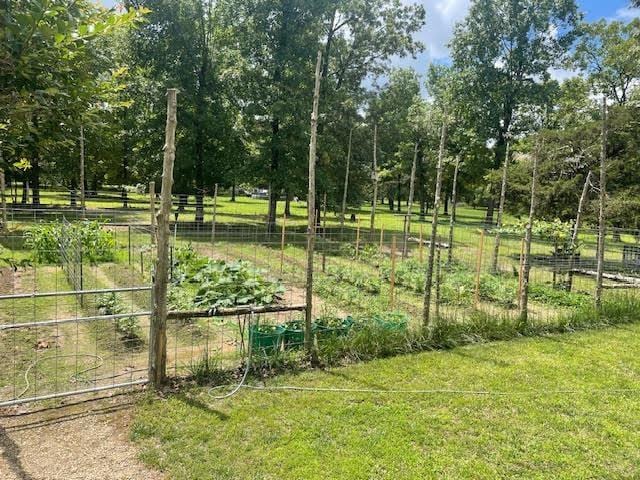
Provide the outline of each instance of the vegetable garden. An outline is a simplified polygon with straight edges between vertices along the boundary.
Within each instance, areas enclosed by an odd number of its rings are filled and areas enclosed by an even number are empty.
[[[622,232],[618,239],[609,238],[605,258],[610,278],[605,285],[606,319],[592,307],[596,234],[585,229],[580,232],[579,254],[571,261],[562,252],[563,237],[548,234],[550,227],[539,224],[532,243],[529,319],[525,327],[519,321],[518,306],[521,272],[522,231],[516,224],[502,229],[497,271],[491,266],[496,232],[475,221],[473,208],[461,207],[453,232],[453,244],[448,244],[450,221],[444,218],[439,227],[431,308],[435,319],[430,334],[424,335],[421,322],[428,247],[423,223],[414,221],[403,256],[401,218],[382,214],[373,235],[355,223],[343,223],[331,214],[317,234],[312,333],[321,364],[333,365],[402,353],[529,334],[579,329],[603,323],[626,321],[640,303],[635,291],[638,266],[628,255],[637,245],[635,232]],[[1,398],[7,404],[69,393],[133,386],[147,382],[152,291],[156,253],[145,207],[109,211],[88,209],[84,220],[78,212],[51,207],[24,218],[17,209],[2,240],[3,297],[0,301],[2,357]],[[213,217],[213,200],[207,200],[205,222],[173,221],[170,226],[167,345],[167,373],[173,377],[229,380],[251,352],[253,369],[263,375],[306,365],[304,320],[306,235],[300,224],[301,216],[279,221],[277,231],[269,234],[255,215],[236,214],[237,206],[221,198]],[[184,220],[194,213],[190,204],[180,214]],[[80,280],[70,277],[70,270],[82,276]],[[555,226],[552,230],[570,229],[570,225]],[[181,200],[173,198],[176,211]]]

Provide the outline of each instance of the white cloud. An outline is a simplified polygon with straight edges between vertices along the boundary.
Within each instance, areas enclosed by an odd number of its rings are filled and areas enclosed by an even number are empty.
[[[640,17],[640,8],[624,7],[617,10],[615,17],[616,20],[629,21],[634,19]]]
[[[549,73],[552,79],[556,80],[561,83],[566,80],[579,76],[580,72],[576,70],[560,69],[549,69]]]
[[[455,24],[464,19],[468,11],[471,0],[402,0],[407,4],[411,4],[418,3],[424,6],[426,13],[426,24],[416,37],[425,44],[427,57],[430,61],[437,60],[442,60],[449,57],[449,51],[446,44],[452,39]]]

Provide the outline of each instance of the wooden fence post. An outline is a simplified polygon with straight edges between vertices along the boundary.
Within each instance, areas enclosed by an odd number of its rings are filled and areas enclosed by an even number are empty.
[[[347,202],[348,190],[350,168],[350,164],[352,153],[352,145],[353,131],[355,127],[351,127],[349,135],[348,148],[346,168],[345,173],[345,177],[343,195],[340,221],[340,225],[344,226],[345,217],[346,213],[346,206]]]
[[[326,191],[323,196],[323,209],[322,232],[322,237],[324,241],[322,251],[322,272],[324,273],[326,270],[326,250],[327,246],[326,241],[326,228],[327,206],[327,196]]]
[[[280,272],[281,276],[283,274],[284,254],[285,245],[286,231],[286,218],[287,220],[286,214],[283,214],[282,226],[281,231],[281,242],[280,249],[281,247],[280,258]]]
[[[508,169],[510,153],[510,140],[508,136],[507,140],[505,157],[503,167],[500,197],[494,246],[491,270],[493,274],[498,274],[498,265],[501,241],[501,230],[503,222],[506,194],[508,174]]]
[[[605,252],[606,222],[605,214],[606,202],[606,172],[607,140],[608,135],[607,126],[607,100],[605,96],[602,105],[602,130],[600,164],[600,188],[599,209],[597,263],[597,271],[595,297],[595,302],[598,309],[602,308],[603,281]]]
[[[149,202],[150,222],[151,240],[152,244],[156,244],[156,220],[155,197],[155,182],[151,181],[149,184]]]
[[[173,183],[173,170],[176,150],[175,145],[175,137],[177,122],[177,89],[167,89],[167,116],[165,138],[161,195],[160,210],[157,218],[158,228],[157,256],[153,292],[153,310],[150,327],[149,350],[149,380],[156,389],[161,388],[164,383],[166,375],[167,343],[166,323],[167,319],[167,290],[169,265],[170,219],[172,202],[171,195]]]
[[[453,182],[452,187],[452,196],[451,201],[452,209],[450,217],[449,238],[449,245],[447,265],[451,266],[453,262],[454,236],[454,231],[456,218],[457,200],[457,185],[460,165],[461,161],[459,155],[456,160]]]
[[[442,247],[438,246],[436,256],[436,292],[435,313],[435,317],[437,321],[440,317],[441,290],[441,248]]]
[[[478,248],[475,284],[474,307],[476,309],[478,308],[480,300],[481,271],[482,267],[482,263],[484,248],[484,244],[485,232],[483,228],[480,235],[479,246]]]
[[[520,318],[521,322],[528,323],[528,304],[529,282],[531,263],[530,259],[531,253],[533,223],[535,219],[536,209],[537,184],[538,180],[538,169],[540,153],[541,149],[539,145],[536,145],[533,158],[532,184],[531,189],[530,211],[525,233],[525,241],[523,254],[522,277],[522,284],[519,302]]]
[[[423,307],[423,326],[426,330],[430,323],[431,292],[432,286],[434,261],[435,257],[435,250],[437,242],[438,216],[441,199],[442,179],[443,162],[446,151],[446,144],[448,128],[447,112],[444,112],[444,116],[441,133],[438,159],[436,169],[436,180],[433,210],[432,225],[430,239],[428,262],[425,280]]]
[[[359,254],[360,234],[360,220],[357,221],[356,234],[355,254],[355,258],[357,259],[359,258]]]
[[[424,263],[424,225],[420,223],[419,247],[419,257],[420,263]]]
[[[218,186],[218,182],[214,186],[213,206],[212,215],[212,222],[211,237],[211,241],[212,245],[215,244],[216,229],[217,215],[217,208]]]
[[[313,278],[315,235],[316,235],[315,208],[316,193],[315,176],[315,172],[317,149],[317,139],[318,117],[321,77],[322,52],[318,50],[315,74],[315,82],[311,117],[309,155],[308,198],[307,253],[306,280],[306,301],[305,318],[304,341],[306,353],[311,359],[312,364],[317,364],[317,354],[315,349],[312,329],[313,315]]]
[[[384,225],[381,225],[380,235],[379,244],[379,250],[381,254],[383,250],[384,240]]]
[[[410,185],[405,230],[403,241],[403,251],[402,255],[403,259],[406,259],[408,255],[408,238],[411,233],[411,228],[412,212],[414,197],[417,166],[417,161],[420,145],[417,141],[414,148],[414,154],[410,178]]]
[[[6,201],[5,190],[6,187],[5,182],[5,175],[4,170],[0,169],[0,200],[2,212],[2,224],[0,228],[3,232],[8,230],[8,222]]]
[[[521,241],[521,246],[519,262],[519,273],[518,278],[519,282],[518,287],[518,301],[520,298],[522,293],[523,277],[524,256],[525,244],[525,238],[523,237]]]
[[[391,251],[391,262],[390,285],[390,306],[392,310],[395,308],[395,282],[396,260],[396,235],[392,236]]]
[[[86,204],[85,181],[85,160],[84,129],[82,125],[80,127],[80,181],[81,203],[81,214],[83,219],[87,218],[86,217]]]

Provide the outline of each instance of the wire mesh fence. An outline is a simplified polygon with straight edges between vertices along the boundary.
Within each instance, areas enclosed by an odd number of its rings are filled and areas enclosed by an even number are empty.
[[[88,209],[85,213],[73,208],[9,209],[10,229],[0,239],[3,248],[0,296],[0,405],[147,382],[152,287],[156,258],[149,200],[129,200],[129,208]],[[215,208],[211,198],[191,202],[176,194],[171,225],[169,308],[167,367],[169,375],[181,376],[232,370],[244,364],[248,354],[271,360],[303,354],[306,271],[306,228],[300,218],[280,216],[269,228],[263,214],[235,213]],[[430,321],[464,325],[484,316],[515,322],[521,317],[524,262],[529,261],[528,322],[541,325],[559,323],[593,301],[595,287],[597,231],[580,229],[575,248],[567,248],[568,234],[561,238],[534,235],[529,258],[524,259],[523,234],[502,232],[465,218],[453,223],[445,216],[438,226],[433,252]],[[391,331],[419,329],[423,322],[425,285],[429,265],[431,224],[416,217],[410,223],[402,216],[380,220],[373,230],[357,220],[341,222],[338,215],[326,215],[318,224],[314,261],[313,338],[320,350],[352,335],[360,326],[372,324]],[[615,229],[606,238],[604,295],[635,295],[640,284],[640,247],[638,231]],[[39,226],[60,228],[52,248],[37,255],[32,230]],[[281,311],[247,312],[220,316],[224,308],[279,306]],[[108,242],[110,254],[102,257],[94,250],[101,241]],[[95,224],[89,232],[80,233],[78,225]]]

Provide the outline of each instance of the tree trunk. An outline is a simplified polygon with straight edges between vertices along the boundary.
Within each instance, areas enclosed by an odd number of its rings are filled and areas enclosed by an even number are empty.
[[[32,162],[31,175],[32,202],[33,206],[40,206],[40,162],[39,153],[37,153]]]
[[[284,214],[287,218],[291,216],[291,198],[290,194],[288,190],[286,190],[285,193],[285,207]]]
[[[445,113],[442,128],[438,160],[436,170],[436,180],[434,200],[434,206],[432,220],[432,228],[430,238],[428,262],[425,282],[424,295],[423,318],[423,324],[424,328],[429,328],[430,322],[431,290],[432,286],[435,251],[437,241],[438,213],[440,201],[442,178],[442,168],[445,152],[448,125],[446,111]]]
[[[279,118],[274,118],[271,124],[272,129],[271,138],[271,156],[270,171],[269,194],[269,200],[267,222],[267,233],[274,233],[276,226],[276,220],[277,204],[279,193],[279,187],[276,179],[279,174],[280,157],[279,132]]]
[[[235,179],[232,184],[231,193],[231,197],[230,201],[232,202],[236,202],[236,184]]]

